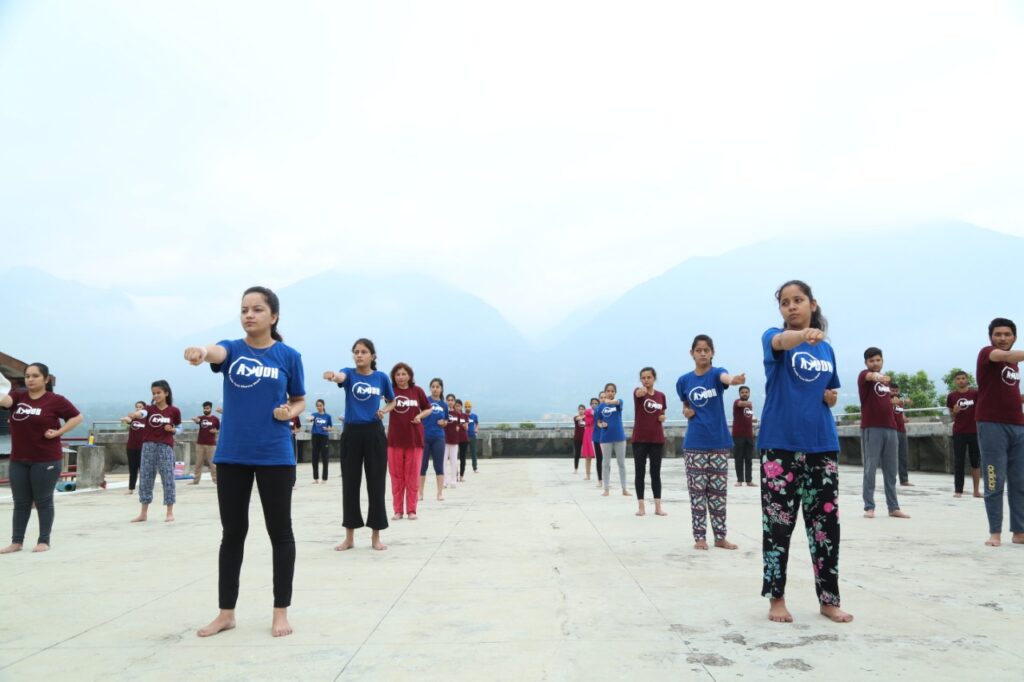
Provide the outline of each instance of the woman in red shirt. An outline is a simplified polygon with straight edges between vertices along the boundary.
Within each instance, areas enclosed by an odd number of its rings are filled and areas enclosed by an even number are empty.
[[[11,455],[9,465],[9,477],[13,501],[12,542],[8,547],[0,549],[0,553],[12,553],[22,549],[25,534],[33,504],[37,511],[39,522],[39,537],[34,553],[50,550],[50,534],[54,518],[53,493],[62,468],[63,454],[60,437],[78,426],[83,419],[79,412],[66,398],[52,392],[52,384],[47,366],[40,363],[32,363],[25,371],[25,389],[11,390],[11,385],[0,373],[0,408],[10,409]]]
[[[173,406],[173,395],[168,382],[164,380],[156,380],[151,385],[153,404],[128,415],[127,419],[143,419],[146,424],[143,439],[140,468],[139,495],[141,507],[139,515],[133,519],[131,523],[144,522],[148,520],[148,508],[153,500],[154,486],[157,472],[160,476],[163,492],[163,502],[166,507],[165,522],[174,522],[173,507],[176,500],[176,491],[174,473],[174,436],[178,427],[181,423],[181,414],[178,408]]]
[[[400,520],[407,511],[409,520],[416,520],[419,482],[419,472],[424,442],[422,420],[433,412],[431,404],[421,387],[415,385],[413,369],[407,364],[399,361],[390,372],[395,395],[395,408],[390,412],[387,434],[387,458],[392,487],[394,515],[393,519]]]

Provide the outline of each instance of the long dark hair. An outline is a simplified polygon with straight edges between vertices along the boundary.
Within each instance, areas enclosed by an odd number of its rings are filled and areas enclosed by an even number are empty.
[[[639,375],[641,375],[646,371],[647,371],[651,372],[654,379],[657,379],[657,374],[655,368],[648,366],[643,368],[639,371]]]
[[[808,284],[800,280],[789,280],[780,286],[774,295],[778,304],[781,299],[781,293],[787,287],[795,285],[804,293],[815,307],[811,314],[810,327],[819,329],[827,335],[828,331],[828,322],[816,300],[813,295],[811,288]]]
[[[706,342],[713,354],[714,354],[715,350],[713,341],[709,335],[703,334],[699,334],[695,336],[691,345],[691,352],[695,350],[698,343],[702,341]]]
[[[48,366],[42,363],[35,362],[28,365],[27,367],[34,367],[38,369],[44,378],[44,384],[46,392],[53,392],[54,388],[54,382],[50,374]]]
[[[256,293],[262,295],[271,311],[278,319],[271,326],[271,337],[276,341],[283,342],[283,336],[277,331],[277,327],[280,317],[280,304],[278,296],[268,288],[260,286],[254,286],[247,289],[243,294],[243,299],[247,294]]]
[[[173,404],[173,396],[171,388],[169,384],[166,380],[156,380],[151,384],[151,388],[159,388],[166,392],[167,396],[166,402],[169,406]]]
[[[428,387],[432,386],[432,384],[436,382],[440,385],[442,398],[444,395],[444,384],[443,380],[439,377],[434,377],[429,381]]]
[[[375,347],[372,341],[366,338],[359,338],[352,344],[352,351],[354,352],[356,346],[362,344],[370,351],[372,357],[371,362],[371,370],[377,370],[376,357],[376,352]]]

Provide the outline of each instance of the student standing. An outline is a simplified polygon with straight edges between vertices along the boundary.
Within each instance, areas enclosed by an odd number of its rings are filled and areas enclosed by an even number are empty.
[[[380,541],[380,531],[389,527],[386,510],[387,440],[381,418],[394,408],[395,395],[389,376],[377,370],[375,345],[369,339],[361,338],[352,345],[354,366],[336,372],[326,371],[323,378],[336,384],[345,391],[345,411],[341,445],[342,457],[341,462],[343,497],[343,525],[346,530],[346,539],[334,549],[341,551],[354,547],[354,531],[366,525],[372,529],[371,539],[373,550],[385,550],[386,546]],[[366,473],[369,507],[365,525],[360,504],[360,491],[364,467]],[[386,405],[380,406],[382,398]]]
[[[996,547],[1001,545],[1003,514],[1003,490],[1006,486],[1010,513],[1010,529],[1013,544],[1024,544],[1024,414],[1021,403],[1019,362],[1024,361],[1024,350],[1011,350],[1016,340],[1016,324],[1007,318],[996,318],[989,325],[989,344],[979,351],[977,363],[978,395],[976,410],[978,437],[981,454],[981,467],[985,477],[984,497],[990,535],[985,545]]]
[[[148,509],[153,499],[154,485],[157,473],[159,473],[163,491],[163,502],[166,507],[165,522],[174,522],[173,508],[176,498],[174,471],[174,435],[182,420],[179,409],[173,406],[173,396],[168,381],[158,380],[153,382],[151,387],[153,402],[143,409],[128,415],[127,419],[143,419],[147,423],[143,438],[139,484],[140,513],[131,523],[144,522],[148,519]]]
[[[626,496],[630,495],[627,484],[625,465],[626,438],[622,419],[623,401],[616,397],[617,387],[612,382],[605,385],[603,402],[598,406],[599,423],[602,428],[601,445],[604,458],[603,467],[604,496],[609,495],[610,487],[610,469],[612,458],[616,459],[618,466],[620,484],[622,489],[622,494]]]
[[[263,287],[251,287],[243,293],[239,317],[246,337],[235,340],[223,340],[214,345],[186,348],[184,357],[193,367],[209,361],[212,372],[223,374],[224,419],[214,459],[218,469],[217,496],[223,535],[219,551],[218,616],[196,634],[204,638],[235,627],[235,613],[245,541],[249,527],[249,506],[254,480],[258,489],[266,527],[272,546],[273,578],[273,612],[271,633],[275,638],[293,633],[286,613],[291,601],[295,559],[295,543],[290,516],[296,464],[291,432],[292,420],[305,410],[304,372],[300,353],[285,344],[277,328],[281,307],[276,293]]]
[[[676,391],[684,406],[683,412],[688,421],[683,447],[686,463],[695,549],[707,550],[706,523],[709,515],[717,548],[736,549],[736,545],[727,540],[727,520],[728,456],[732,441],[725,417],[723,393],[729,386],[744,384],[745,374],[729,375],[726,369],[713,366],[714,348],[712,338],[701,333],[693,339],[690,353],[695,363],[695,370],[683,375],[677,380]]]
[[[53,392],[48,367],[41,363],[32,363],[26,368],[24,378],[26,388],[13,390],[9,381],[0,373],[0,408],[11,410],[10,420],[11,452],[9,463],[9,480],[13,500],[11,544],[0,550],[0,554],[21,551],[32,509],[36,509],[39,527],[38,540],[33,552],[44,552],[50,549],[51,534],[55,513],[53,501],[54,489],[62,471],[63,457],[61,437],[81,424],[83,418],[73,404],[64,397]]]
[[[129,469],[129,486],[125,494],[129,495],[134,494],[141,461],[142,441],[146,426],[145,421],[141,419],[122,418],[122,421],[128,423],[128,436],[126,444],[126,452]],[[137,401],[134,408],[136,412],[144,409],[147,404],[143,401]]]
[[[472,412],[473,403],[467,400],[465,404],[467,420],[467,432],[470,456],[472,463],[473,472],[478,474],[477,443],[477,431],[479,424],[479,416]]]
[[[905,406],[913,404],[911,398],[902,398],[900,387],[895,381],[889,385],[892,392],[892,401],[896,426],[898,443],[898,477],[900,486],[914,486],[909,480],[909,441],[906,429],[905,412]]]
[[[321,479],[325,485],[328,479],[329,459],[329,442],[330,432],[334,430],[331,415],[326,412],[325,400],[316,400],[316,413],[309,417],[312,427],[311,432],[312,462],[314,485],[319,484]],[[319,473],[322,465],[322,479]]]
[[[458,474],[458,459],[460,420],[456,405],[456,398],[454,394],[448,394],[446,398],[448,409],[444,430],[445,434],[444,459],[444,488],[457,488]]]
[[[754,448],[754,438],[753,425],[754,419],[753,404],[750,400],[750,388],[742,385],[739,390],[739,397],[733,404],[732,438],[733,442],[733,456],[737,479],[736,486],[754,486],[752,479],[752,463]]]
[[[763,553],[763,596],[770,598],[769,620],[782,623],[793,621],[785,599],[790,540],[802,507],[820,613],[838,623],[852,622],[853,616],[840,609],[838,570],[840,535],[838,504],[838,435],[830,409],[836,405],[840,385],[833,351],[827,340],[827,323],[808,285],[796,279],[786,283],[775,293],[784,327],[768,329],[761,337],[766,378],[766,394],[760,428]]]
[[[655,390],[656,372],[653,367],[645,367],[640,372],[641,386],[634,390],[634,413],[635,417],[632,441],[635,476],[635,486],[638,504],[637,516],[645,516],[645,471],[648,460],[650,464],[651,488],[655,504],[655,514],[659,516],[668,515],[662,510],[661,489],[661,468],[665,439],[663,424],[666,418],[666,397],[662,392]]]
[[[436,482],[436,496],[438,501],[443,501],[445,444],[445,429],[448,417],[448,406],[443,398],[444,386],[441,378],[433,378],[430,383],[430,395],[431,413],[422,420],[424,427],[424,447],[420,469],[420,482],[418,500],[423,501],[425,481],[428,464],[432,464]]]
[[[591,463],[595,456],[594,439],[593,433],[596,419],[595,418],[593,408],[584,409],[583,415],[584,417],[584,429],[581,442],[581,455],[584,459],[585,463],[585,480],[591,480]],[[596,404],[596,398],[591,400],[592,405]],[[581,404],[580,409],[585,408]]]
[[[601,403],[604,399],[604,392],[600,391],[598,398],[592,398],[590,402],[594,421],[592,437],[592,444],[595,453],[597,476],[598,481],[597,485],[598,489],[603,487],[603,457],[601,445],[601,441],[603,430],[599,414],[598,414]]]
[[[876,471],[881,465],[883,476],[884,487],[889,516],[897,518],[910,518],[900,510],[896,490],[898,462],[898,435],[891,397],[891,377],[882,373],[884,361],[882,351],[875,347],[869,347],[864,353],[865,369],[858,375],[858,388],[860,397],[862,446],[864,471],[863,486],[864,517],[874,519],[875,513],[874,493],[876,484]]]
[[[954,478],[954,497],[962,497],[965,474],[965,456],[969,457],[973,484],[973,497],[978,498],[982,497],[980,490],[980,451],[978,443],[975,415],[975,407],[979,392],[970,386],[970,378],[966,372],[960,371],[955,376],[956,389],[948,394],[946,403],[953,420],[952,432],[953,436]]]
[[[584,405],[580,403],[577,413],[573,418],[574,429],[573,438],[574,460],[574,474],[578,474],[579,464],[582,448],[584,434],[586,430],[586,416],[585,418],[586,409]]]
[[[469,444],[468,432],[469,426],[468,412],[466,411],[462,400],[456,400],[456,408],[460,424],[459,434],[458,450],[459,468],[458,481],[463,483]]]
[[[402,519],[407,511],[410,520],[416,520],[419,485],[418,473],[422,459],[424,439],[422,420],[432,414],[432,406],[422,388],[415,385],[413,369],[407,364],[399,361],[392,369],[390,375],[395,395],[394,408],[390,414],[387,432],[387,457],[392,487],[394,519]]]
[[[207,401],[202,404],[203,414],[192,419],[199,427],[197,438],[196,458],[194,468],[192,485],[198,485],[200,481],[204,464],[208,467],[214,484],[218,483],[217,478],[216,466],[213,462],[214,455],[220,424],[219,418],[212,415],[213,406],[211,401]]]

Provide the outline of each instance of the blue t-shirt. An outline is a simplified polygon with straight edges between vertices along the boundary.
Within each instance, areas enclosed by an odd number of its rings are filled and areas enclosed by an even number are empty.
[[[312,416],[312,434],[317,435],[328,435],[327,427],[332,427],[333,425],[331,416],[329,414],[325,413],[314,412]]]
[[[761,417],[758,445],[760,449],[776,449],[807,453],[824,452],[838,452],[839,444],[835,422],[830,409],[824,401],[825,390],[840,388],[833,348],[825,341],[813,346],[805,342],[788,351],[774,351],[771,345],[771,338],[785,330],[772,328],[763,333],[762,340],[766,378],[766,396]]]
[[[448,407],[446,402],[442,400],[436,400],[430,396],[429,400],[431,404],[431,414],[422,420],[424,428],[424,441],[444,440],[444,429],[438,423],[439,420],[448,420]]]
[[[599,417],[599,412],[603,404],[600,403],[592,408],[593,412],[593,428],[592,443],[598,444],[602,442],[602,436],[604,429],[598,425]]]
[[[358,374],[354,368],[345,368],[338,370],[346,375],[346,380],[338,386],[345,390],[345,424],[362,424],[382,421],[376,414],[381,407],[380,400],[393,401],[395,397],[390,379],[387,374],[377,370],[366,376]]]
[[[470,413],[468,417],[469,422],[468,433],[468,438],[476,438],[476,431],[479,421],[478,416],[474,413]]]
[[[623,403],[621,399],[617,399],[615,404],[600,403],[596,409],[598,418],[608,425],[601,430],[600,442],[605,443],[625,441],[626,437],[622,420],[622,415]]]
[[[223,363],[211,366],[212,370],[223,374],[223,416],[214,460],[215,464],[241,464],[253,466],[294,465],[295,461],[290,422],[277,420],[273,414],[274,409],[288,402],[289,397],[305,396],[303,367],[300,353],[280,341],[265,349],[252,349],[241,339],[219,341],[218,345],[226,349],[227,357]]]
[[[703,376],[699,376],[693,371],[681,376],[676,382],[676,393],[696,413],[688,422],[685,434],[683,448],[693,450],[712,450],[731,449],[733,442],[726,418],[723,395],[728,386],[722,383],[721,376],[728,373],[726,369],[712,366]]]

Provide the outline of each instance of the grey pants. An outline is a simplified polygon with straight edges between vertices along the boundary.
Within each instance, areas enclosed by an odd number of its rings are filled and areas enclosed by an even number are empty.
[[[874,494],[876,482],[876,472],[879,466],[882,470],[887,507],[889,512],[900,510],[896,492],[898,461],[898,433],[895,429],[871,427],[862,429],[862,452],[864,469],[863,480],[863,489],[864,511],[875,510]]]
[[[176,493],[174,473],[174,452],[172,447],[163,443],[143,442],[139,480],[139,499],[142,504],[149,504],[153,502],[154,485],[157,472],[159,472],[163,489],[163,505],[173,505],[176,500]]]
[[[619,478],[621,486],[625,491],[627,484],[625,463],[626,441],[616,441],[614,442],[606,442],[601,444],[603,456],[603,477],[604,489],[607,491],[610,487],[610,471],[611,461],[613,454],[616,459],[618,464]]]
[[[908,466],[909,446],[908,436],[906,432],[898,432],[898,468],[899,482],[902,484],[909,482]]]
[[[23,544],[27,526],[31,515],[32,503],[36,505],[39,523],[38,543],[50,544],[50,535],[55,514],[53,501],[54,489],[62,469],[62,460],[47,462],[27,462],[14,460],[9,462],[9,478],[13,501],[12,544]]]
[[[1006,486],[1010,515],[1010,531],[1014,533],[1024,533],[1024,426],[990,422],[977,422],[978,438],[981,454],[982,483],[990,533],[995,534],[1002,532],[1003,512],[1003,491]]]

